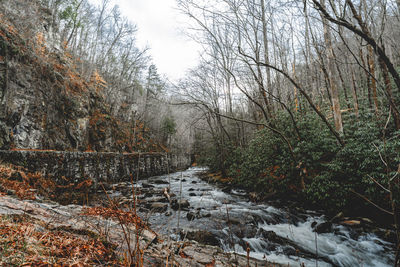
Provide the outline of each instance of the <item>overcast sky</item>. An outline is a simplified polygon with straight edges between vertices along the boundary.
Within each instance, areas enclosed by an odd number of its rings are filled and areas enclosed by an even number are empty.
[[[149,52],[161,75],[166,74],[169,79],[174,80],[183,77],[186,70],[191,67],[195,66],[197,61],[199,46],[181,33],[185,26],[185,22],[186,18],[176,10],[176,4],[175,0],[112,0],[113,4],[119,5],[122,14],[127,17],[138,26],[138,32],[137,39],[139,47],[149,46],[151,50]],[[98,6],[101,0],[89,0],[92,3]]]

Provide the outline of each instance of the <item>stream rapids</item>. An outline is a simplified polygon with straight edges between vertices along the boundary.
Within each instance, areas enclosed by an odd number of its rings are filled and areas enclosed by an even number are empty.
[[[283,207],[274,206],[267,203],[257,204],[250,202],[244,191],[236,190],[223,190],[216,185],[207,183],[200,178],[200,174],[207,170],[199,167],[193,167],[184,171],[138,181],[136,188],[141,189],[152,189],[139,197],[139,202],[144,201],[148,202],[154,200],[156,204],[147,205],[148,209],[140,209],[139,214],[148,221],[152,229],[175,240],[181,240],[185,238],[185,232],[196,231],[211,233],[217,241],[216,245],[227,251],[246,255],[248,247],[250,251],[250,257],[256,258],[291,266],[342,266],[386,267],[392,265],[394,261],[394,244],[384,241],[372,233],[355,231],[352,227],[333,223],[332,232],[317,234],[312,226],[326,222],[327,218],[322,214],[312,211],[289,211]],[[154,197],[151,192],[161,192],[170,186],[170,195],[183,201],[181,209],[171,208],[171,203],[158,203],[160,197]],[[117,185],[112,192],[114,198],[123,195]]]

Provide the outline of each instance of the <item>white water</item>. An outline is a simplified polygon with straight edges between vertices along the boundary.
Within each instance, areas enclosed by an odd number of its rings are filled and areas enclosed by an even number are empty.
[[[201,213],[208,213],[211,217],[203,217],[190,222],[186,218],[186,212],[180,212],[180,226],[184,228],[212,230],[221,240],[221,247],[225,250],[245,254],[245,249],[240,244],[247,242],[252,250],[249,256],[292,266],[299,266],[303,263],[307,266],[345,266],[384,267],[393,265],[394,255],[392,244],[382,241],[373,234],[367,233],[360,235],[357,240],[351,238],[351,229],[338,225],[334,225],[334,233],[316,234],[311,227],[312,222],[320,223],[325,221],[324,216],[309,212],[305,214],[292,214],[282,209],[265,204],[257,205],[246,200],[242,191],[233,191],[229,194],[223,192],[215,186],[207,183],[199,179],[197,174],[205,169],[191,168],[183,173],[174,173],[169,176],[161,176],[155,178],[171,180],[171,191],[179,195],[180,182],[182,185],[182,198],[187,199],[191,206],[191,211],[197,210]],[[305,256],[300,257],[295,253],[287,253],[287,251],[296,251],[291,245],[281,245],[271,242],[259,234],[261,230],[272,231],[278,236],[292,241],[308,255],[318,255],[318,260]],[[226,221],[227,216],[240,222],[238,227],[242,227],[247,230],[254,230],[254,234],[250,237],[240,238],[232,232]],[[172,217],[166,217],[162,214],[155,214],[149,220],[153,225],[168,224],[168,229],[177,225],[178,213],[174,213]],[[165,187],[165,185],[156,185],[156,187]],[[181,175],[185,180],[181,182]],[[161,229],[167,229],[164,225]],[[235,245],[231,246],[232,240]]]

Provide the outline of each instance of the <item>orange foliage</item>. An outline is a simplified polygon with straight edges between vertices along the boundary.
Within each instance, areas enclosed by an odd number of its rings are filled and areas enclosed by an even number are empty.
[[[21,167],[10,165],[8,166],[0,165],[0,179],[1,191],[6,192],[10,190],[14,191],[17,196],[22,199],[35,199],[35,195],[36,189],[40,189],[40,191],[46,191],[50,188],[54,188],[55,184],[50,180],[44,179],[40,173],[34,173],[28,172]]]
[[[106,262],[111,265],[118,264],[118,261],[112,246],[97,239],[89,238],[84,238],[62,230],[51,231],[43,227],[39,228],[32,223],[27,221],[28,217],[19,216],[14,216],[10,218],[0,217],[0,244],[2,248],[7,246],[7,250],[2,250],[2,255],[0,262],[2,266],[62,266],[88,266],[100,262]]]
[[[38,32],[36,36],[36,47],[37,45],[36,53],[37,53],[42,56],[44,55],[46,51],[45,46],[45,40],[44,36],[42,32]]]
[[[93,74],[91,79],[91,83],[94,87],[98,93],[103,90],[103,89],[107,87],[107,83],[103,78],[98,72],[96,69]]]
[[[13,165],[0,165],[0,192],[10,194],[14,194],[21,199],[36,199],[36,195],[40,195],[57,201],[66,202],[73,202],[77,204],[78,200],[86,201],[88,196],[87,194],[89,189],[93,186],[93,180],[88,179],[79,183],[72,182],[65,177],[61,177],[66,185],[56,184],[53,178],[45,177],[39,172],[34,173],[27,171],[25,168]]]
[[[106,218],[111,218],[116,220],[123,224],[132,224],[138,226],[142,229],[146,229],[150,230],[150,229],[147,224],[144,223],[140,217],[133,212],[125,211],[115,208],[107,208],[99,206],[97,207],[92,207],[86,208],[82,211],[82,215],[100,216]]]

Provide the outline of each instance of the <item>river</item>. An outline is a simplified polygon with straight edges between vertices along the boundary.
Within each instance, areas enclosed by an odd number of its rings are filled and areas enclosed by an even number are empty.
[[[183,234],[176,234],[183,229],[187,231],[204,230],[213,234],[219,241],[219,246],[226,251],[234,251],[241,254],[246,254],[246,248],[250,247],[250,256],[255,258],[264,259],[274,262],[292,266],[301,266],[302,262],[306,266],[362,266],[367,267],[392,266],[394,259],[394,245],[384,241],[372,233],[358,232],[352,227],[334,224],[331,232],[319,234],[313,231],[313,227],[326,221],[325,216],[316,212],[300,210],[295,211],[267,204],[255,204],[249,201],[245,192],[237,190],[223,190],[216,186],[200,179],[199,174],[206,169],[194,167],[185,171],[151,178],[138,182],[138,189],[151,187],[155,191],[162,192],[163,188],[170,186],[170,194],[176,194],[175,198],[187,200],[191,206],[180,211],[171,209],[159,211],[143,212],[142,216],[146,218],[154,230],[170,236],[174,239],[184,238]],[[149,193],[143,199],[152,198]]]

